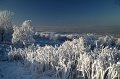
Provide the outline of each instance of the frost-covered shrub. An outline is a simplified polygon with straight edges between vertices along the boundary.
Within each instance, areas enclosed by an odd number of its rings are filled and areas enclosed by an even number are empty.
[[[117,41],[120,45],[120,38],[118,38]]]
[[[33,45],[23,49],[11,49],[11,50],[8,54],[8,56],[10,59],[15,57],[16,56],[22,57],[24,65],[27,69],[31,71],[31,73],[35,73],[39,75],[43,75],[52,77],[54,79],[113,79],[120,78],[120,50],[119,50],[115,48],[109,48],[108,46],[100,48],[95,48],[94,51],[88,51],[89,49],[86,43],[88,39],[89,38],[90,42],[95,43],[93,42],[98,41],[94,37],[90,35],[89,37],[81,37],[79,39],[75,39],[72,41],[67,41],[63,43],[60,47],[54,47],[50,46],[40,47],[39,45],[35,46]]]
[[[97,39],[94,34],[86,34],[88,35],[84,35],[84,41],[87,49],[88,47],[89,49],[89,50],[93,51],[96,46],[97,48],[96,43],[96,41]]]
[[[0,41],[11,41],[12,37],[13,29],[12,17],[14,13],[6,10],[4,11],[0,11]]]
[[[75,38],[78,38],[80,36],[77,34],[61,34],[53,32],[37,32],[34,34],[42,38],[46,38],[52,40],[71,40]]]
[[[99,44],[102,46],[106,47],[107,46],[111,47],[115,45],[115,38],[114,40],[113,36],[110,36],[106,35],[108,36],[99,37],[98,40]]]
[[[33,29],[31,25],[31,20],[28,20],[24,21],[21,27],[19,27],[15,26],[13,30],[14,30],[12,41],[13,44],[19,44],[20,43],[24,45],[29,44],[34,42],[33,35]]]

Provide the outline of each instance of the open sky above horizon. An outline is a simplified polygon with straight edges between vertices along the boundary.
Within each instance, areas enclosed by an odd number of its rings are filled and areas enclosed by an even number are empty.
[[[102,26],[115,26],[115,25],[119,26],[120,24],[120,0],[0,0],[0,10],[9,10],[15,13],[14,20],[15,22],[19,24],[25,20],[27,19],[31,19],[33,23],[34,26],[38,26],[41,27],[45,26],[52,27],[50,26],[59,27],[78,27],[80,28],[92,26],[97,27],[95,28]]]

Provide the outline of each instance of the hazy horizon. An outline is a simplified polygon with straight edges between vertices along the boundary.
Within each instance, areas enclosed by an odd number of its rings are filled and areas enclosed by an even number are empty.
[[[102,26],[104,27],[100,27],[92,28],[95,26],[89,26],[88,28],[84,27],[83,28],[79,27],[75,26],[77,27],[71,27],[67,28],[69,27],[65,27],[61,26],[63,27],[49,26],[43,26],[39,27],[35,27],[35,31],[42,32],[42,31],[51,32],[64,32],[68,33],[66,32],[71,33],[99,33],[100,34],[105,33],[103,34],[107,33],[114,34],[119,34],[120,32],[119,28],[120,30],[120,26],[112,26],[114,27],[110,26],[112,27],[106,26],[107,27]],[[98,29],[100,30],[95,30]]]

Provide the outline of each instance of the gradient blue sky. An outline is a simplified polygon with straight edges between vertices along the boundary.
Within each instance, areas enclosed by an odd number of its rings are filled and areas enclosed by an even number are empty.
[[[68,27],[72,26],[71,27],[75,26],[83,28],[82,27],[94,26],[96,27],[105,26],[109,26],[120,25],[120,0],[0,0],[0,10],[9,10],[14,12],[15,14],[14,18],[15,22],[19,24],[23,21],[27,19],[31,19],[33,21],[33,25],[38,26],[54,26],[63,27],[61,26]]]

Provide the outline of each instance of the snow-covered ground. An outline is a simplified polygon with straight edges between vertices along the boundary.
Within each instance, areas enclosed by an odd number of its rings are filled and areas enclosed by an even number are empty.
[[[42,77],[33,74],[26,70],[21,63],[17,62],[4,61],[0,61],[0,79],[51,79],[50,77],[44,76],[40,76]]]
[[[18,63],[5,61],[0,61],[0,79],[34,79],[36,78],[27,71],[25,71],[24,67],[21,65],[19,64],[18,66]]]

